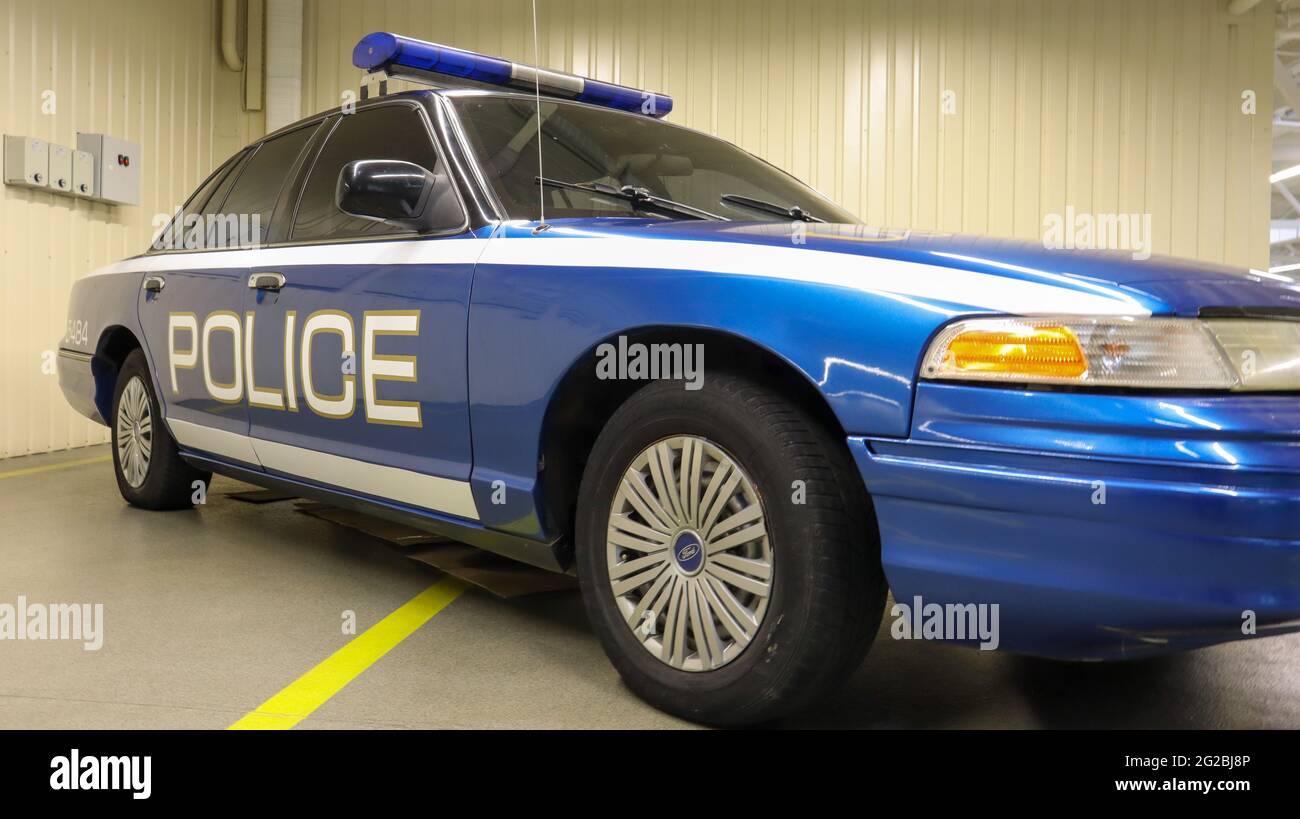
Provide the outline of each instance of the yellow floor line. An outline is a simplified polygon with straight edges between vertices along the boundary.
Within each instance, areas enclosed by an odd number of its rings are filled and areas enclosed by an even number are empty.
[[[0,472],[0,480],[4,479],[24,476],[59,470],[77,466],[107,462],[112,460],[112,454],[66,461],[60,463]]]
[[[268,730],[292,728],[336,694],[379,659],[457,598],[466,588],[466,584],[454,577],[445,577],[387,616],[231,726],[230,730]]]

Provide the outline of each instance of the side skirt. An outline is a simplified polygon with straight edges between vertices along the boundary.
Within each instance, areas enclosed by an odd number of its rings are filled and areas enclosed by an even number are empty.
[[[193,466],[261,487],[278,490],[302,498],[353,510],[396,522],[457,541],[549,571],[564,573],[570,568],[562,556],[568,553],[559,540],[549,543],[536,541],[475,526],[455,522],[430,515],[419,514],[391,504],[237,466],[191,453],[181,452],[181,457]]]

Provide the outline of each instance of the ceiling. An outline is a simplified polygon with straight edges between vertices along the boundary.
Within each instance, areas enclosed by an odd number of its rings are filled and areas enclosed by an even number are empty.
[[[1297,175],[1273,184],[1271,206],[1271,268],[1300,264],[1300,0],[1269,0],[1277,9],[1277,25],[1275,37],[1275,75],[1273,101],[1273,169],[1275,173],[1290,168],[1297,168]]]

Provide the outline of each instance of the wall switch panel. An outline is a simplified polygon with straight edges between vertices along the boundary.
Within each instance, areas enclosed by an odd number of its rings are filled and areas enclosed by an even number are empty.
[[[77,138],[77,148],[93,155],[93,193],[87,195],[95,200],[116,204],[138,205],[140,200],[140,177],[141,157],[139,144],[102,134],[78,133]]]
[[[54,191],[64,193],[71,193],[73,184],[73,149],[61,145],[51,144],[49,148],[49,187]]]
[[[31,187],[46,188],[49,184],[49,146],[44,141],[28,137],[4,135],[4,180],[6,184]]]

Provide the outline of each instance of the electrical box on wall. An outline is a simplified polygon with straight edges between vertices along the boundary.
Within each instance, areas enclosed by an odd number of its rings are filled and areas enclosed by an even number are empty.
[[[48,187],[49,171],[49,145],[41,140],[27,137],[4,135],[4,180],[6,184],[42,188]]]
[[[72,149],[61,145],[49,145],[49,170],[48,175],[50,188],[59,192],[70,193],[72,189],[73,157]]]
[[[90,183],[91,192],[78,194],[100,201],[118,204],[138,205],[140,194],[140,145],[103,134],[77,133],[77,148],[91,155],[92,179]]]
[[[95,193],[95,156],[88,151],[76,150],[73,154],[73,166],[72,175],[74,195],[85,197],[93,197]]]
[[[77,134],[77,151],[67,146],[50,144],[35,138],[4,135],[4,184],[44,189],[54,193],[67,194],[113,204],[139,205],[140,196],[140,149],[138,144],[102,134]]]

